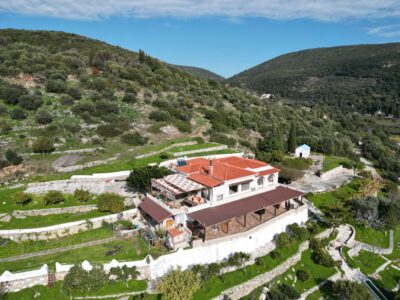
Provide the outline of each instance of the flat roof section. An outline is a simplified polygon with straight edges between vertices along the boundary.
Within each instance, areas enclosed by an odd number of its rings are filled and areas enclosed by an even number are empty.
[[[238,200],[225,204],[196,211],[188,214],[194,219],[201,224],[204,228],[221,223],[239,216],[259,210],[269,206],[275,205],[287,200],[304,195],[304,193],[296,190],[281,186],[278,186],[276,189]]]
[[[158,224],[162,222],[166,219],[172,216],[172,214],[167,210],[165,208],[158,204],[154,201],[147,197],[144,197],[142,201],[138,206],[138,208],[142,210],[150,216]]]

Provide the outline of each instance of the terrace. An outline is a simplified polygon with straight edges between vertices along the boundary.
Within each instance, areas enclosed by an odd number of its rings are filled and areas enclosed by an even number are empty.
[[[279,186],[274,190],[248,197],[229,203],[196,211],[189,214],[192,221],[187,223],[194,236],[205,241],[223,237],[247,231],[278,216],[283,214],[292,209],[295,209],[303,205],[302,199],[303,193],[285,187]]]
[[[159,179],[151,179],[151,194],[162,201],[167,206],[172,209],[178,209],[182,207],[191,207],[206,203],[206,198],[208,194],[208,189],[204,186],[198,183],[187,178],[187,177],[180,174],[172,174]]]

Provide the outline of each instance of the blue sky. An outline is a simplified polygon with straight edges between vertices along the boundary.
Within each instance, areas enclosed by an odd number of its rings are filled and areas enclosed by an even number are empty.
[[[356,0],[350,2],[342,0],[329,1],[289,0],[291,6],[283,5],[281,1],[255,1],[225,0],[218,1],[204,0],[150,0],[144,1],[130,0],[91,0],[78,2],[63,0],[14,0],[5,6],[0,0],[0,28],[38,29],[57,30],[76,33],[108,42],[132,50],[142,49],[151,55],[170,63],[202,67],[228,77],[271,58],[293,51],[310,48],[363,43],[383,43],[400,41],[400,6],[399,1],[383,0],[376,1]],[[80,5],[84,2],[89,6]]]

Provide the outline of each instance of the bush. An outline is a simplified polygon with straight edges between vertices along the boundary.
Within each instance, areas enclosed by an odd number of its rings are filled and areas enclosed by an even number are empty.
[[[293,299],[299,299],[301,295],[299,294],[295,288],[286,284],[282,284],[278,286],[278,287],[281,293],[288,297],[286,298]]]
[[[28,110],[35,110],[39,108],[43,103],[42,97],[39,95],[34,94],[32,95],[22,95],[18,100],[18,105],[22,108]]]
[[[46,193],[43,198],[43,204],[46,205],[55,204],[65,201],[64,196],[60,191],[52,190]]]
[[[124,97],[123,97],[122,101],[126,103],[135,103],[137,100],[136,95],[132,93],[125,93]]]
[[[211,134],[210,138],[210,142],[216,142],[222,144],[224,144],[231,148],[235,147],[236,143],[236,140],[225,135],[225,134],[214,132],[216,133]]]
[[[55,149],[53,142],[50,138],[46,137],[39,137],[33,144],[32,149],[33,147],[33,152],[38,153],[50,153],[54,151]]]
[[[303,281],[307,281],[310,277],[310,275],[307,271],[303,270],[297,270],[296,275],[297,279],[300,279],[298,280],[305,282]]]
[[[149,114],[149,118],[156,121],[169,121],[171,118],[171,116],[168,111],[158,110],[159,111],[154,111]]]
[[[82,268],[81,264],[77,264],[73,266],[65,277],[62,285],[62,289],[69,295],[83,292],[88,293],[97,291],[101,288],[106,284],[108,280],[107,275],[104,271],[102,265],[94,265],[91,271],[86,271]]]
[[[322,248],[316,248],[312,253],[312,258],[315,263],[322,265],[326,267],[333,267],[335,266],[335,262],[329,254],[325,252]]]
[[[32,201],[32,195],[22,192],[17,192],[17,193],[13,195],[13,198],[16,203],[22,206],[27,204]]]
[[[92,195],[88,190],[80,189],[76,189],[74,192],[74,198],[80,202],[82,203],[86,203],[90,201],[92,199]]]
[[[275,239],[276,247],[280,249],[282,249],[288,247],[291,243],[291,241],[289,235],[285,232],[279,233],[281,234],[276,235]]]
[[[16,108],[11,111],[11,115],[10,115],[12,119],[17,120],[21,120],[26,119],[26,114],[24,110],[20,108]]]
[[[3,99],[6,104],[10,104],[14,105],[18,103],[18,99],[23,95],[28,94],[27,90],[23,87],[19,85],[12,85],[6,84],[0,87],[0,98]]]
[[[161,178],[171,173],[169,171],[167,168],[155,166],[147,166],[143,167],[140,167],[134,168],[130,174],[127,179],[127,185],[138,190],[145,190],[149,188],[151,179]]]
[[[98,201],[98,207],[99,211],[106,212],[117,213],[123,211],[124,207],[124,202],[123,197],[118,195],[114,193],[104,193],[100,195],[99,195],[97,199]]]
[[[45,86],[47,92],[60,93],[64,93],[66,90],[67,86],[65,82],[63,80],[59,79],[49,79],[46,84],[46,88]]]
[[[121,136],[121,142],[133,146],[144,145],[147,143],[148,139],[147,137],[143,137],[140,133],[134,132],[136,133],[127,133]]]
[[[23,160],[22,156],[20,156],[14,151],[10,149],[8,149],[5,154],[5,159],[6,157],[7,161],[14,165],[22,164]]]
[[[77,100],[81,98],[81,93],[79,89],[75,87],[68,87],[65,92],[74,99]]]
[[[69,95],[65,94],[64,93],[61,97],[60,103],[65,106],[68,106],[73,104],[75,100],[74,98]]]
[[[305,240],[309,238],[309,233],[306,227],[301,227],[296,223],[294,223],[290,225],[289,224],[288,228],[290,232],[291,236],[297,240]]]
[[[42,110],[38,112],[37,113],[36,118],[36,122],[39,124],[43,125],[51,123],[53,120],[53,116],[47,111]]]
[[[122,134],[122,130],[114,125],[112,124],[106,124],[104,125],[100,125],[97,129],[98,134],[105,137],[114,137],[119,135]]]
[[[280,258],[281,256],[281,254],[277,251],[273,250],[275,251],[271,251],[270,255],[272,259],[273,259],[275,260]]]

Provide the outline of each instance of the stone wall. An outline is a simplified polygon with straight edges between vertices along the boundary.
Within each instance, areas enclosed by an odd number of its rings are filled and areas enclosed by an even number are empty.
[[[57,214],[71,213],[75,213],[88,212],[97,209],[97,205],[82,205],[80,206],[63,207],[57,208],[42,209],[30,210],[15,210],[12,214],[13,217],[18,218],[30,216],[43,216]]]
[[[221,295],[213,299],[218,299],[223,300],[226,294],[230,299],[239,299],[247,295],[256,288],[265,284],[284,273],[291,267],[293,266],[301,260],[302,252],[308,249],[310,244],[306,241],[300,245],[298,250],[296,254],[292,256],[275,268],[268,272],[262,274],[242,284],[233,287],[222,292]]]
[[[96,194],[100,194],[106,192],[112,192],[117,193],[122,195],[126,195],[126,182],[107,179],[85,178],[87,179],[79,178],[72,178],[67,180],[60,180],[45,182],[40,182],[32,183],[28,184],[26,191],[28,193],[38,194],[42,194],[47,192],[51,190],[57,190],[66,193],[73,194],[76,189],[83,189],[87,190],[91,193]]]
[[[60,224],[52,226],[37,228],[4,230],[0,230],[0,238],[8,238],[16,242],[19,242],[29,240],[48,240],[62,237],[75,234],[79,232],[97,228],[101,227],[103,222],[114,223],[120,220],[125,219],[133,219],[137,214],[137,209],[127,210],[123,212],[116,214],[109,215],[78,221]]]
[[[193,145],[195,145],[198,143],[195,141],[188,141],[190,142],[185,142],[172,144],[160,150],[146,153],[141,155],[135,156],[136,159],[144,158],[156,155],[166,151],[175,147],[181,147]]]
[[[107,159],[103,160],[92,161],[84,164],[70,166],[64,167],[53,167],[54,170],[61,173],[65,173],[74,171],[78,170],[82,170],[82,169],[99,165],[106,164],[109,162],[116,160],[117,160],[118,156],[114,156]]]
[[[211,147],[207,148],[192,150],[179,152],[173,153],[173,155],[174,157],[178,157],[188,155],[199,153],[215,151],[227,149],[229,147],[226,145],[221,145],[219,146]]]
[[[6,270],[0,277],[0,282],[6,283],[6,287],[8,291],[15,292],[25,288],[28,288],[37,285],[42,285],[46,286],[48,283],[48,266],[44,264],[41,268],[33,270],[22,272],[17,272],[13,273]]]
[[[345,168],[341,165],[337,167],[321,174],[320,178],[323,180],[327,180],[337,176],[345,173],[352,176],[354,175],[354,170]]]

